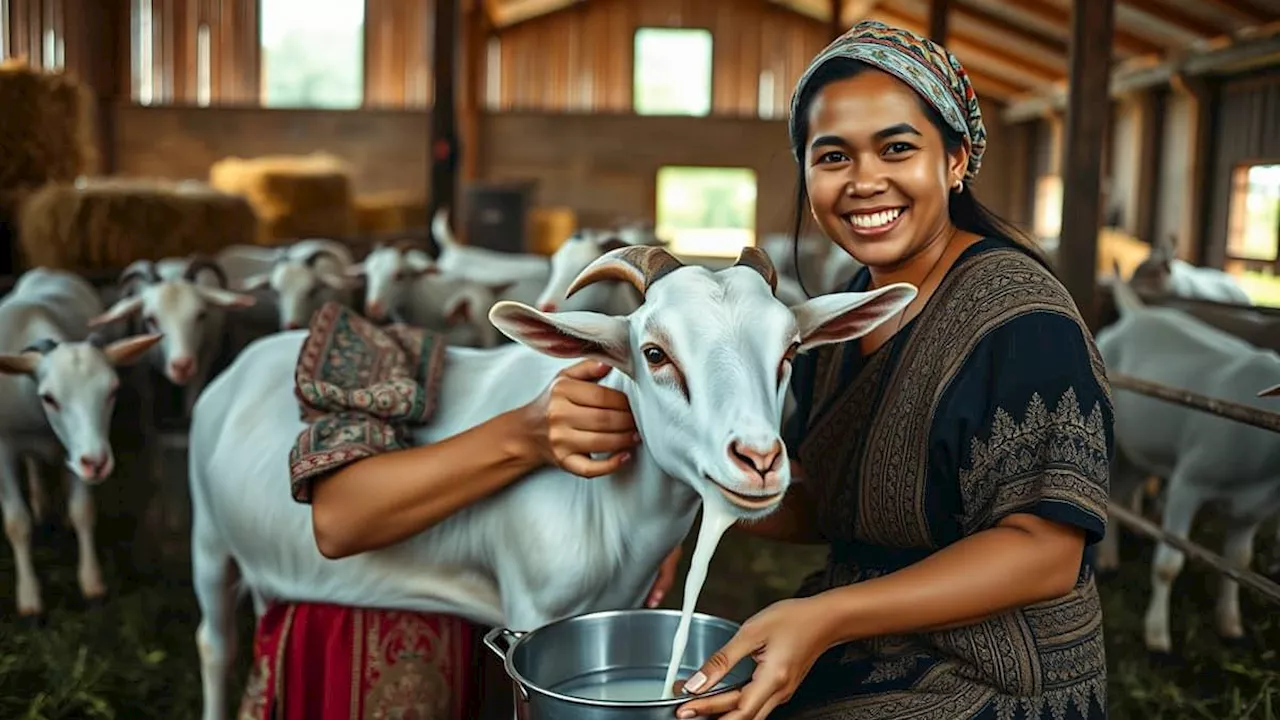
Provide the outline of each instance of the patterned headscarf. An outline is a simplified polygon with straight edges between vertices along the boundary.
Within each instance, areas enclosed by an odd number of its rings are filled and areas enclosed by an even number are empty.
[[[804,155],[804,138],[798,136],[798,117],[800,96],[818,68],[831,59],[846,58],[863,62],[893,75],[910,86],[937,110],[946,124],[969,139],[970,153],[964,179],[967,183],[976,177],[986,143],[986,132],[977,98],[966,71],[952,53],[936,43],[917,34],[876,21],[865,20],[860,22],[818,54],[798,82],[792,97],[789,131],[796,160],[802,162]]]

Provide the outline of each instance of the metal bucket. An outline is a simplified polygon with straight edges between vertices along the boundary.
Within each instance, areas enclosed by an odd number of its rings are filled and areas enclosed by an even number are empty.
[[[503,659],[506,672],[515,685],[517,717],[522,720],[672,720],[676,708],[692,698],[687,695],[665,700],[606,700],[578,697],[570,693],[617,681],[640,680],[656,681],[659,686],[664,678],[681,612],[667,609],[634,609],[598,612],[565,619],[526,633],[496,627],[485,635],[485,644]],[[686,679],[735,635],[740,625],[724,619],[694,612],[691,623],[688,642],[677,679]],[[703,697],[741,688],[750,679],[756,664],[749,657],[741,661],[714,689],[698,695]]]

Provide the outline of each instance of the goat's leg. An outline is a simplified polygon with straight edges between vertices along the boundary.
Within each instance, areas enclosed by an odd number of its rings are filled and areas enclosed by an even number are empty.
[[[79,555],[78,580],[84,599],[91,601],[101,598],[106,593],[94,539],[94,529],[96,517],[95,507],[92,491],[84,481],[77,477],[71,477],[68,505],[70,519],[77,535]]]
[[[1142,491],[1141,476],[1137,469],[1117,454],[1111,466],[1111,496],[1118,502],[1125,502],[1131,505],[1134,497]],[[1097,570],[1101,573],[1107,573],[1117,570],[1119,566],[1119,537],[1121,530],[1117,521],[1112,517],[1106,525],[1103,539],[1099,543],[1095,562]]]
[[[1228,639],[1241,639],[1244,634],[1239,602],[1239,583],[1223,573],[1220,580],[1216,611],[1218,630],[1221,636]],[[1237,570],[1248,570],[1251,564],[1254,552],[1254,539],[1261,522],[1237,519],[1228,528],[1223,547],[1223,556]]]
[[[1153,558],[1151,571],[1152,591],[1144,623],[1146,647],[1151,651],[1169,653],[1172,647],[1169,623],[1171,589],[1184,564],[1185,557],[1183,552],[1165,543],[1159,543]],[[1167,533],[1182,539],[1187,539],[1195,515],[1203,501],[1201,493],[1187,481],[1188,473],[1181,468],[1177,468],[1169,479],[1161,526]]]
[[[196,633],[196,642],[200,659],[203,696],[203,720],[228,720],[227,688],[228,670],[235,657],[237,640],[234,624],[235,595],[232,587],[238,572],[233,560],[207,521],[198,512],[193,519],[192,540],[193,584],[201,614],[201,618]]]
[[[36,458],[29,454],[25,454],[21,457],[26,478],[29,496],[30,511],[35,523],[39,525],[44,523],[46,519],[47,497],[40,473],[40,466]]]
[[[0,448],[0,509],[3,515],[6,536],[11,544],[14,557],[16,580],[16,603],[19,616],[39,616],[43,611],[39,583],[34,571],[31,555],[31,538],[32,520],[20,490],[19,473],[19,459],[16,453]]]

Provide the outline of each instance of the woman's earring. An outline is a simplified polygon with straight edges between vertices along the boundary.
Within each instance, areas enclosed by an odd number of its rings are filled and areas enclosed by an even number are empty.
[[[964,187],[963,180],[959,178],[956,182],[953,187],[957,193],[962,192]]]

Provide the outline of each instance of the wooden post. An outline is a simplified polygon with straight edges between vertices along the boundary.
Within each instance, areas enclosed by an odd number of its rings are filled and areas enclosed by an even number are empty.
[[[1113,1],[1075,0],[1072,7],[1071,24],[1069,86],[1063,149],[1063,213],[1059,259],[1062,281],[1073,297],[1087,324],[1093,329],[1098,313],[1095,307],[1097,242],[1101,218],[1101,199],[1100,194],[1103,147],[1109,115],[1109,92],[1114,11]]]
[[[843,0],[830,0],[830,9],[829,32],[831,40],[838,38],[846,31],[842,17],[844,8],[844,4]]]
[[[1202,77],[1190,77],[1179,74],[1173,77],[1171,83],[1175,89],[1190,96],[1193,102],[1193,126],[1190,139],[1191,170],[1188,178],[1182,222],[1187,231],[1185,242],[1179,244],[1178,255],[1191,262],[1211,267],[1222,267],[1225,260],[1225,248],[1211,248],[1207,230],[1208,198],[1213,184],[1209,180],[1213,171],[1211,154],[1214,129],[1214,91],[1208,80]]]
[[[451,216],[457,216],[456,197],[458,168],[460,159],[455,98],[455,88],[458,23],[458,0],[435,0],[433,48],[434,96],[429,134],[430,170],[429,185],[430,199],[428,208],[430,220],[441,207],[448,207]],[[439,252],[433,238],[429,238],[428,243],[433,254]],[[456,227],[459,223],[451,220],[451,226]]]
[[[480,0],[468,0],[463,18],[463,32],[462,73],[463,81],[459,101],[459,118],[461,129],[461,169],[460,178],[463,183],[474,181],[479,177],[480,134],[480,118],[487,75],[487,44],[490,33],[488,15]]]
[[[948,32],[948,20],[949,0],[931,0],[929,12],[929,37],[932,41],[941,45],[945,45]]]
[[[1141,98],[1141,118],[1139,134],[1140,149],[1138,175],[1135,191],[1137,196],[1136,203],[1135,233],[1138,238],[1153,244],[1159,239],[1155,237],[1158,210],[1162,152],[1164,134],[1165,90],[1152,88],[1145,91]]]
[[[68,23],[78,30],[79,37],[67,39],[84,45],[88,71],[82,79],[91,89],[95,103],[95,118],[100,159],[97,173],[112,174],[116,168],[115,114],[120,101],[129,96],[130,59],[129,54],[131,35],[129,4],[123,0],[102,0],[85,4],[79,17]]]

